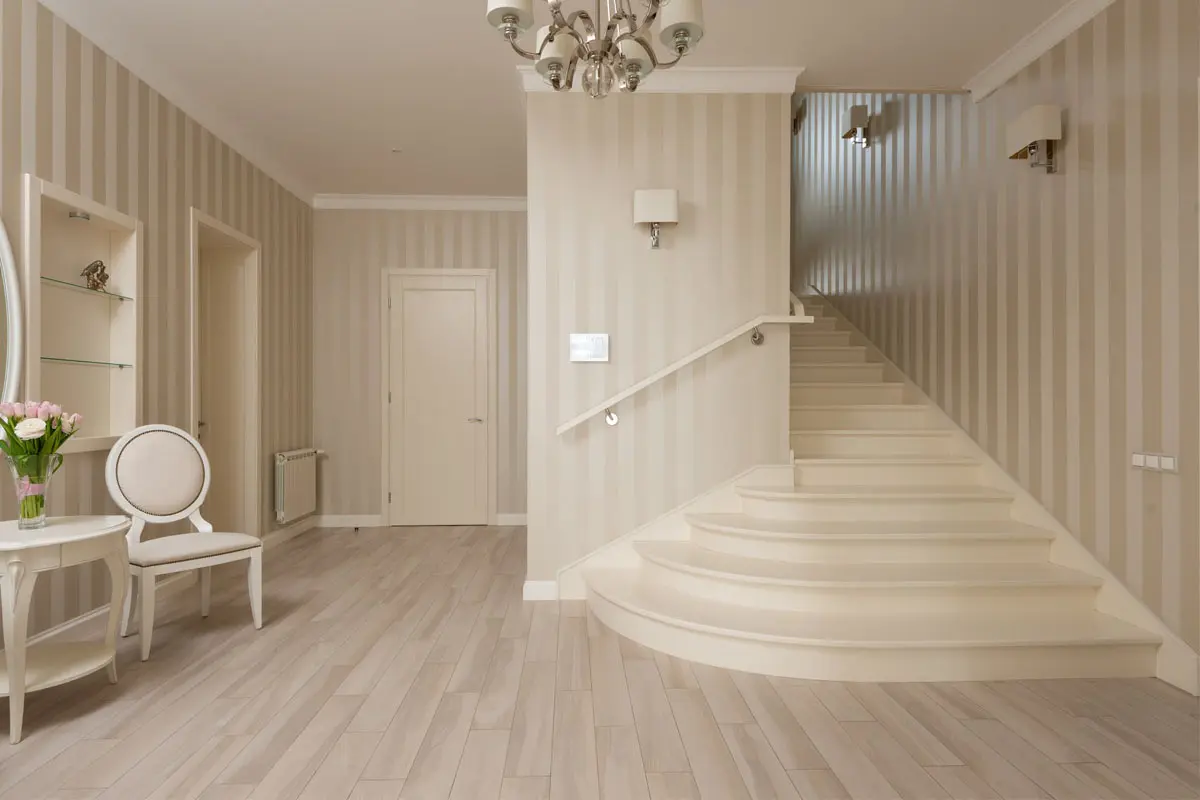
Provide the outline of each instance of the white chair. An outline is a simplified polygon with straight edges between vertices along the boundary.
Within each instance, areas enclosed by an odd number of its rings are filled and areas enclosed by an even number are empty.
[[[248,560],[248,584],[254,628],[262,627],[262,541],[248,534],[213,532],[213,527],[199,514],[211,484],[210,464],[200,443],[183,430],[164,425],[149,425],[134,430],[121,437],[109,453],[106,466],[107,487],[116,504],[134,519],[127,534],[130,566],[130,584],[126,592],[121,634],[127,637],[132,612],[133,578],[137,578],[139,592],[141,660],[149,659],[153,629],[156,577],[162,575],[199,569],[201,615],[209,616],[212,566],[240,560]],[[198,532],[173,535],[143,542],[142,535],[147,523],[171,523],[187,518]]]

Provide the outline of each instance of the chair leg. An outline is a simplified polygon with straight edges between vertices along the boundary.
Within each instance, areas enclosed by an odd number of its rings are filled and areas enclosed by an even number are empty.
[[[199,569],[200,607],[202,617],[206,618],[209,616],[211,595],[211,567]]]
[[[254,627],[260,630],[262,626],[262,548],[258,549],[250,555],[248,570],[248,584]]]
[[[154,622],[156,577],[152,572],[143,571],[139,579],[140,601],[140,614],[139,637],[142,661],[147,661],[150,654]]]
[[[128,581],[125,595],[123,603],[123,611],[121,620],[120,635],[123,638],[128,636],[131,623],[134,605],[133,601],[135,582],[135,577],[131,571],[128,576]],[[140,579],[136,583],[140,583]]]

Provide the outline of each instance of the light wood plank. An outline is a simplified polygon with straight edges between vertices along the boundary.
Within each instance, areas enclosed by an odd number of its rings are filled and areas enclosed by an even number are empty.
[[[313,718],[311,722],[286,750],[282,753],[256,787],[254,793],[255,800],[293,800],[300,795],[318,768],[333,748],[361,704],[363,697],[334,696],[329,699]]]
[[[249,784],[231,785],[221,785],[217,784],[209,787],[197,800],[247,800],[250,796],[255,786]]]
[[[701,796],[691,773],[649,773],[647,777],[651,800],[700,800]]]
[[[984,684],[971,684],[962,683],[953,685],[956,691],[983,710],[992,718],[1002,723],[1056,763],[1078,763],[1095,761],[1093,756],[1068,742],[1062,735],[1042,724],[1031,715],[1025,713]]]
[[[555,662],[558,654],[559,613],[557,603],[549,602],[533,603],[532,618],[529,629],[526,662]]]
[[[502,621],[477,615],[477,621],[475,627],[467,641],[462,655],[459,659],[447,689],[448,692],[467,693],[481,693],[499,638]]]
[[[510,732],[501,730],[473,730],[469,734],[450,796],[451,800],[499,800]]]
[[[858,750],[842,728],[809,689],[796,686],[785,686],[780,689],[780,694],[786,706],[800,724],[823,758],[855,800],[899,800],[898,792],[875,766]]]
[[[999,795],[976,773],[970,767],[962,766],[949,766],[945,767],[926,767],[927,771],[950,795],[955,800],[999,800]]]
[[[473,724],[476,729],[510,729],[513,723],[524,664],[526,640],[500,638],[497,643],[482,689]]]
[[[1154,800],[1152,798],[1114,772],[1106,764],[1062,764],[1064,770],[1089,788],[1096,798],[1106,800]]]
[[[922,766],[962,766],[963,762],[929,731],[878,685],[868,684],[851,684],[848,689],[862,704],[914,758]]]
[[[650,649],[623,636],[618,636],[619,647],[623,660],[653,660],[655,654]]]
[[[407,778],[421,744],[439,706],[443,692],[448,684],[454,666],[450,664],[427,663],[423,667],[383,736],[362,776],[366,780],[399,780]]]
[[[149,800],[196,800],[217,778],[228,765],[251,742],[252,736],[217,736],[210,739],[173,773],[149,796]]]
[[[719,727],[745,784],[754,800],[800,800],[800,796],[760,728],[753,724],[726,724]]]
[[[729,671],[704,665],[694,664],[691,669],[717,722],[721,724],[749,724],[755,721],[753,714],[735,685]]]
[[[994,720],[969,720],[964,723],[967,728],[1058,800],[1093,800],[1092,793],[1084,783],[1074,777],[1002,723]]]
[[[813,682],[810,688],[815,697],[821,702],[838,722],[872,722],[876,721],[874,717],[856,698],[849,690],[845,684],[828,682]]]
[[[359,781],[350,796],[349,800],[400,800],[403,781]]]
[[[500,800],[550,800],[550,777],[505,777],[501,789]]]
[[[787,770],[811,770],[828,769],[829,765],[818,751],[809,737],[779,696],[776,690],[766,678],[742,673],[732,673],[734,682],[758,724]]]
[[[749,800],[749,794],[719,728],[699,690],[676,690],[667,691],[667,693],[691,767],[692,773],[703,800]]]
[[[841,722],[841,726],[858,748],[905,800],[949,800],[949,793],[921,767],[911,756],[887,731],[879,722]]]
[[[551,773],[551,800],[599,800],[600,793],[598,773],[596,737],[590,692],[578,692],[557,692],[554,720],[554,742]]]
[[[634,724],[631,702],[623,663],[621,658],[618,635],[597,622],[589,622],[589,652],[594,711],[594,715],[597,726],[626,726]]]
[[[643,762],[648,772],[689,772],[691,769],[669,701],[663,687],[658,669],[652,660],[628,660],[624,664],[634,718],[642,753]]]
[[[403,788],[402,797],[414,800],[448,800],[470,732],[478,698],[478,694],[463,694],[447,693],[441,696],[441,701],[418,751]]]
[[[389,665],[369,693],[348,728],[349,732],[385,732],[423,670],[426,658],[432,647],[431,643],[418,641],[406,644]],[[419,688],[425,689],[430,688],[427,684]]]
[[[505,767],[505,777],[533,777],[550,775],[555,713],[555,679],[557,667],[553,662],[527,662],[522,673]]]
[[[558,691],[590,691],[592,686],[589,645],[586,627],[586,619],[583,615],[571,616],[562,615],[559,622],[557,664],[558,662],[557,685]]]
[[[653,655],[665,689],[696,689],[700,688],[699,684],[688,663],[672,656],[657,652]]]
[[[300,796],[302,800],[346,800],[354,792],[363,771],[382,737],[382,733],[364,732],[347,732],[342,734],[316,770]]]
[[[599,774],[600,796],[603,800],[651,800],[636,730],[632,725],[596,728],[597,761]]]
[[[804,800],[851,800],[851,796],[834,773],[826,768],[819,770],[797,770],[789,771],[789,776],[799,791]]]

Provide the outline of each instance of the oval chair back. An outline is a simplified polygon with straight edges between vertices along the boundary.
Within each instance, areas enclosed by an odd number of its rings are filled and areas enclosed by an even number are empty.
[[[183,430],[167,425],[147,425],[131,431],[120,438],[109,453],[106,464],[106,480],[109,491],[117,505],[134,519],[128,537],[131,544],[139,543],[146,523],[169,523],[187,518],[199,510],[205,499],[211,483],[210,464],[202,447],[196,439]]]

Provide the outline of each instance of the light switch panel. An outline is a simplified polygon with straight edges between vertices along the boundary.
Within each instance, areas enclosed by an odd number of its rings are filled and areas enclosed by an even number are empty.
[[[1160,470],[1160,457],[1157,455],[1148,454],[1144,456],[1146,469],[1156,471]]]
[[[1163,472],[1176,472],[1178,468],[1176,458],[1171,456],[1160,456],[1160,465]]]
[[[1142,468],[1146,467],[1146,458],[1144,454],[1138,453],[1134,453],[1132,456],[1132,466]]]

